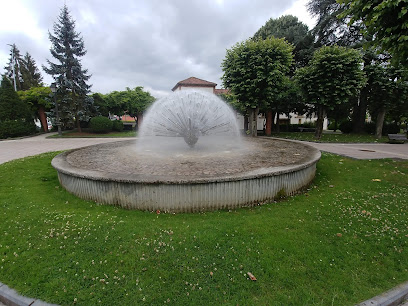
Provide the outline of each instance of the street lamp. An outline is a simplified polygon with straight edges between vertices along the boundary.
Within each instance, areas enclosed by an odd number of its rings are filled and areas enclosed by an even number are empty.
[[[60,121],[58,107],[56,96],[57,90],[56,83],[54,82],[55,83],[51,83],[50,88],[54,96],[54,100],[55,106],[56,117],[58,133],[59,136],[62,136],[61,126]]]

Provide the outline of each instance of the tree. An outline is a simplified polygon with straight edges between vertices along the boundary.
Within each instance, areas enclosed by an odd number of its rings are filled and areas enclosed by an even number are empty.
[[[86,54],[83,39],[75,30],[75,24],[70,15],[68,8],[64,5],[58,18],[58,22],[54,23],[53,31],[55,35],[49,34],[49,38],[52,44],[50,51],[52,56],[60,63],[54,63],[48,60],[47,61],[49,68],[43,66],[44,71],[52,76],[56,83],[57,89],[57,95],[60,99],[61,118],[66,124],[70,121],[75,121],[79,132],[81,132],[80,120],[88,120],[91,106],[93,100],[87,97],[91,86],[86,83],[90,77],[87,70],[82,68],[80,58]]]
[[[6,67],[3,68],[6,70],[5,76],[6,75],[12,84],[13,87],[15,91],[22,90],[23,78],[21,71],[21,67],[23,64],[19,49],[17,47],[15,44],[13,44],[9,46],[11,46],[10,53],[10,57],[9,62]]]
[[[283,38],[294,46],[293,54],[294,54],[295,67],[302,67],[306,65],[312,56],[313,48],[314,38],[309,31],[308,26],[300,21],[297,17],[290,15],[286,15],[275,19],[271,18],[254,34],[253,38],[254,40],[270,38],[270,37]]]
[[[18,91],[18,95],[23,102],[30,106],[36,117],[39,118],[44,132],[48,132],[48,126],[47,122],[46,111],[50,110],[52,106],[52,99],[50,99],[51,91],[50,87],[31,87],[30,89],[23,91]]]
[[[143,118],[143,114],[149,106],[153,103],[155,99],[150,93],[143,90],[143,87],[139,86],[131,90],[128,86],[125,91],[115,91],[107,94],[105,100],[107,101],[109,113],[119,115],[127,114],[135,119],[139,128]]]
[[[229,88],[250,115],[249,121],[250,133],[252,136],[256,136],[257,130],[257,119],[260,107],[265,109],[278,102],[281,96],[293,59],[292,51],[294,47],[282,39],[272,37],[264,40],[248,40],[238,43],[231,48],[227,50],[226,56],[221,65],[224,73],[222,77],[224,88]]]
[[[385,1],[379,0],[339,0],[339,5],[348,6],[343,15],[351,15],[349,25],[361,21],[364,25],[363,33],[373,37],[372,44],[381,48],[381,50],[391,54],[395,63],[399,63],[408,69],[408,0],[389,0]]]
[[[42,84],[43,79],[39,70],[36,65],[35,61],[32,57],[27,51],[22,61],[21,70],[22,80],[23,78],[22,90],[27,90],[33,87],[40,87]]]
[[[311,31],[315,38],[317,46],[330,45],[353,46],[360,45],[364,38],[360,31],[363,24],[358,20],[348,24],[349,20],[348,16],[343,14],[348,6],[335,0],[310,0],[307,5],[309,13],[318,19],[315,27]]]
[[[359,52],[355,50],[337,46],[324,46],[315,52],[309,66],[299,69],[296,76],[299,85],[307,102],[316,105],[318,118],[317,123],[315,137],[320,140],[323,128],[323,122],[327,108],[333,109],[337,105],[343,104],[349,102],[351,98],[358,95],[365,82],[363,71],[361,69],[362,58]]]
[[[31,113],[27,105],[23,102],[20,99],[13,87],[13,86],[6,76],[3,76],[0,87],[0,138],[5,138],[26,135],[35,132],[35,127]]]

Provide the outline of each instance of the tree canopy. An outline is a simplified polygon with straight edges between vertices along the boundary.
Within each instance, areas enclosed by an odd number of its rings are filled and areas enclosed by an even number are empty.
[[[332,109],[337,105],[349,102],[350,98],[357,96],[365,81],[364,74],[361,69],[362,59],[361,54],[356,50],[334,45],[335,46],[324,46],[315,52],[309,66],[297,70],[296,78],[307,103],[313,104],[317,106],[318,119],[316,133],[316,138],[320,138],[322,133],[324,113],[326,108]]]
[[[293,56],[292,54],[293,46],[282,39],[272,37],[264,40],[248,40],[238,43],[231,48],[227,50],[226,56],[221,65],[224,73],[222,77],[224,88],[229,88],[246,110],[256,110],[251,119],[252,123],[256,118],[258,114],[259,108],[267,108],[278,102],[284,93],[283,89],[287,81],[290,68],[293,61]],[[254,137],[256,134],[256,126],[251,125],[251,132]]]
[[[408,0],[389,0],[385,1],[379,0],[338,0],[339,4],[348,6],[343,15],[351,15],[349,25],[361,20],[365,26],[364,33],[373,37],[372,42],[374,45],[380,47],[383,51],[391,54],[394,62],[402,64],[406,68],[408,68]]]
[[[275,19],[271,18],[254,34],[253,38],[254,40],[261,39],[265,39],[270,37],[281,38],[285,39],[295,47],[293,51],[295,63],[297,67],[302,67],[306,65],[312,56],[314,38],[310,33],[307,25],[300,21],[297,17],[290,15],[285,15]]]

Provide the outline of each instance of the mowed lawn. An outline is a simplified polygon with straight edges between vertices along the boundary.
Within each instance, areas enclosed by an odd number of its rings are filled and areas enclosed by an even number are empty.
[[[102,305],[168,304],[191,305],[225,304],[234,305],[352,305],[381,293],[408,279],[408,162],[387,160],[358,161],[324,153],[318,164],[317,175],[311,186],[301,194],[276,202],[251,208],[191,214],[167,214],[152,212],[131,211],[82,200],[66,192],[59,184],[56,172],[50,164],[55,152],[0,164],[0,281],[28,296],[59,304]],[[252,273],[257,280],[250,280],[248,272]]]

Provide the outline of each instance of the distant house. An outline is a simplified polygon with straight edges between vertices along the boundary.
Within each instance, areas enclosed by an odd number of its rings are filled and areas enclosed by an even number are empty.
[[[217,84],[215,83],[204,80],[195,77],[191,77],[184,80],[178,82],[172,89],[172,91],[182,90],[189,89],[197,89],[210,92],[215,94],[215,88]]]

